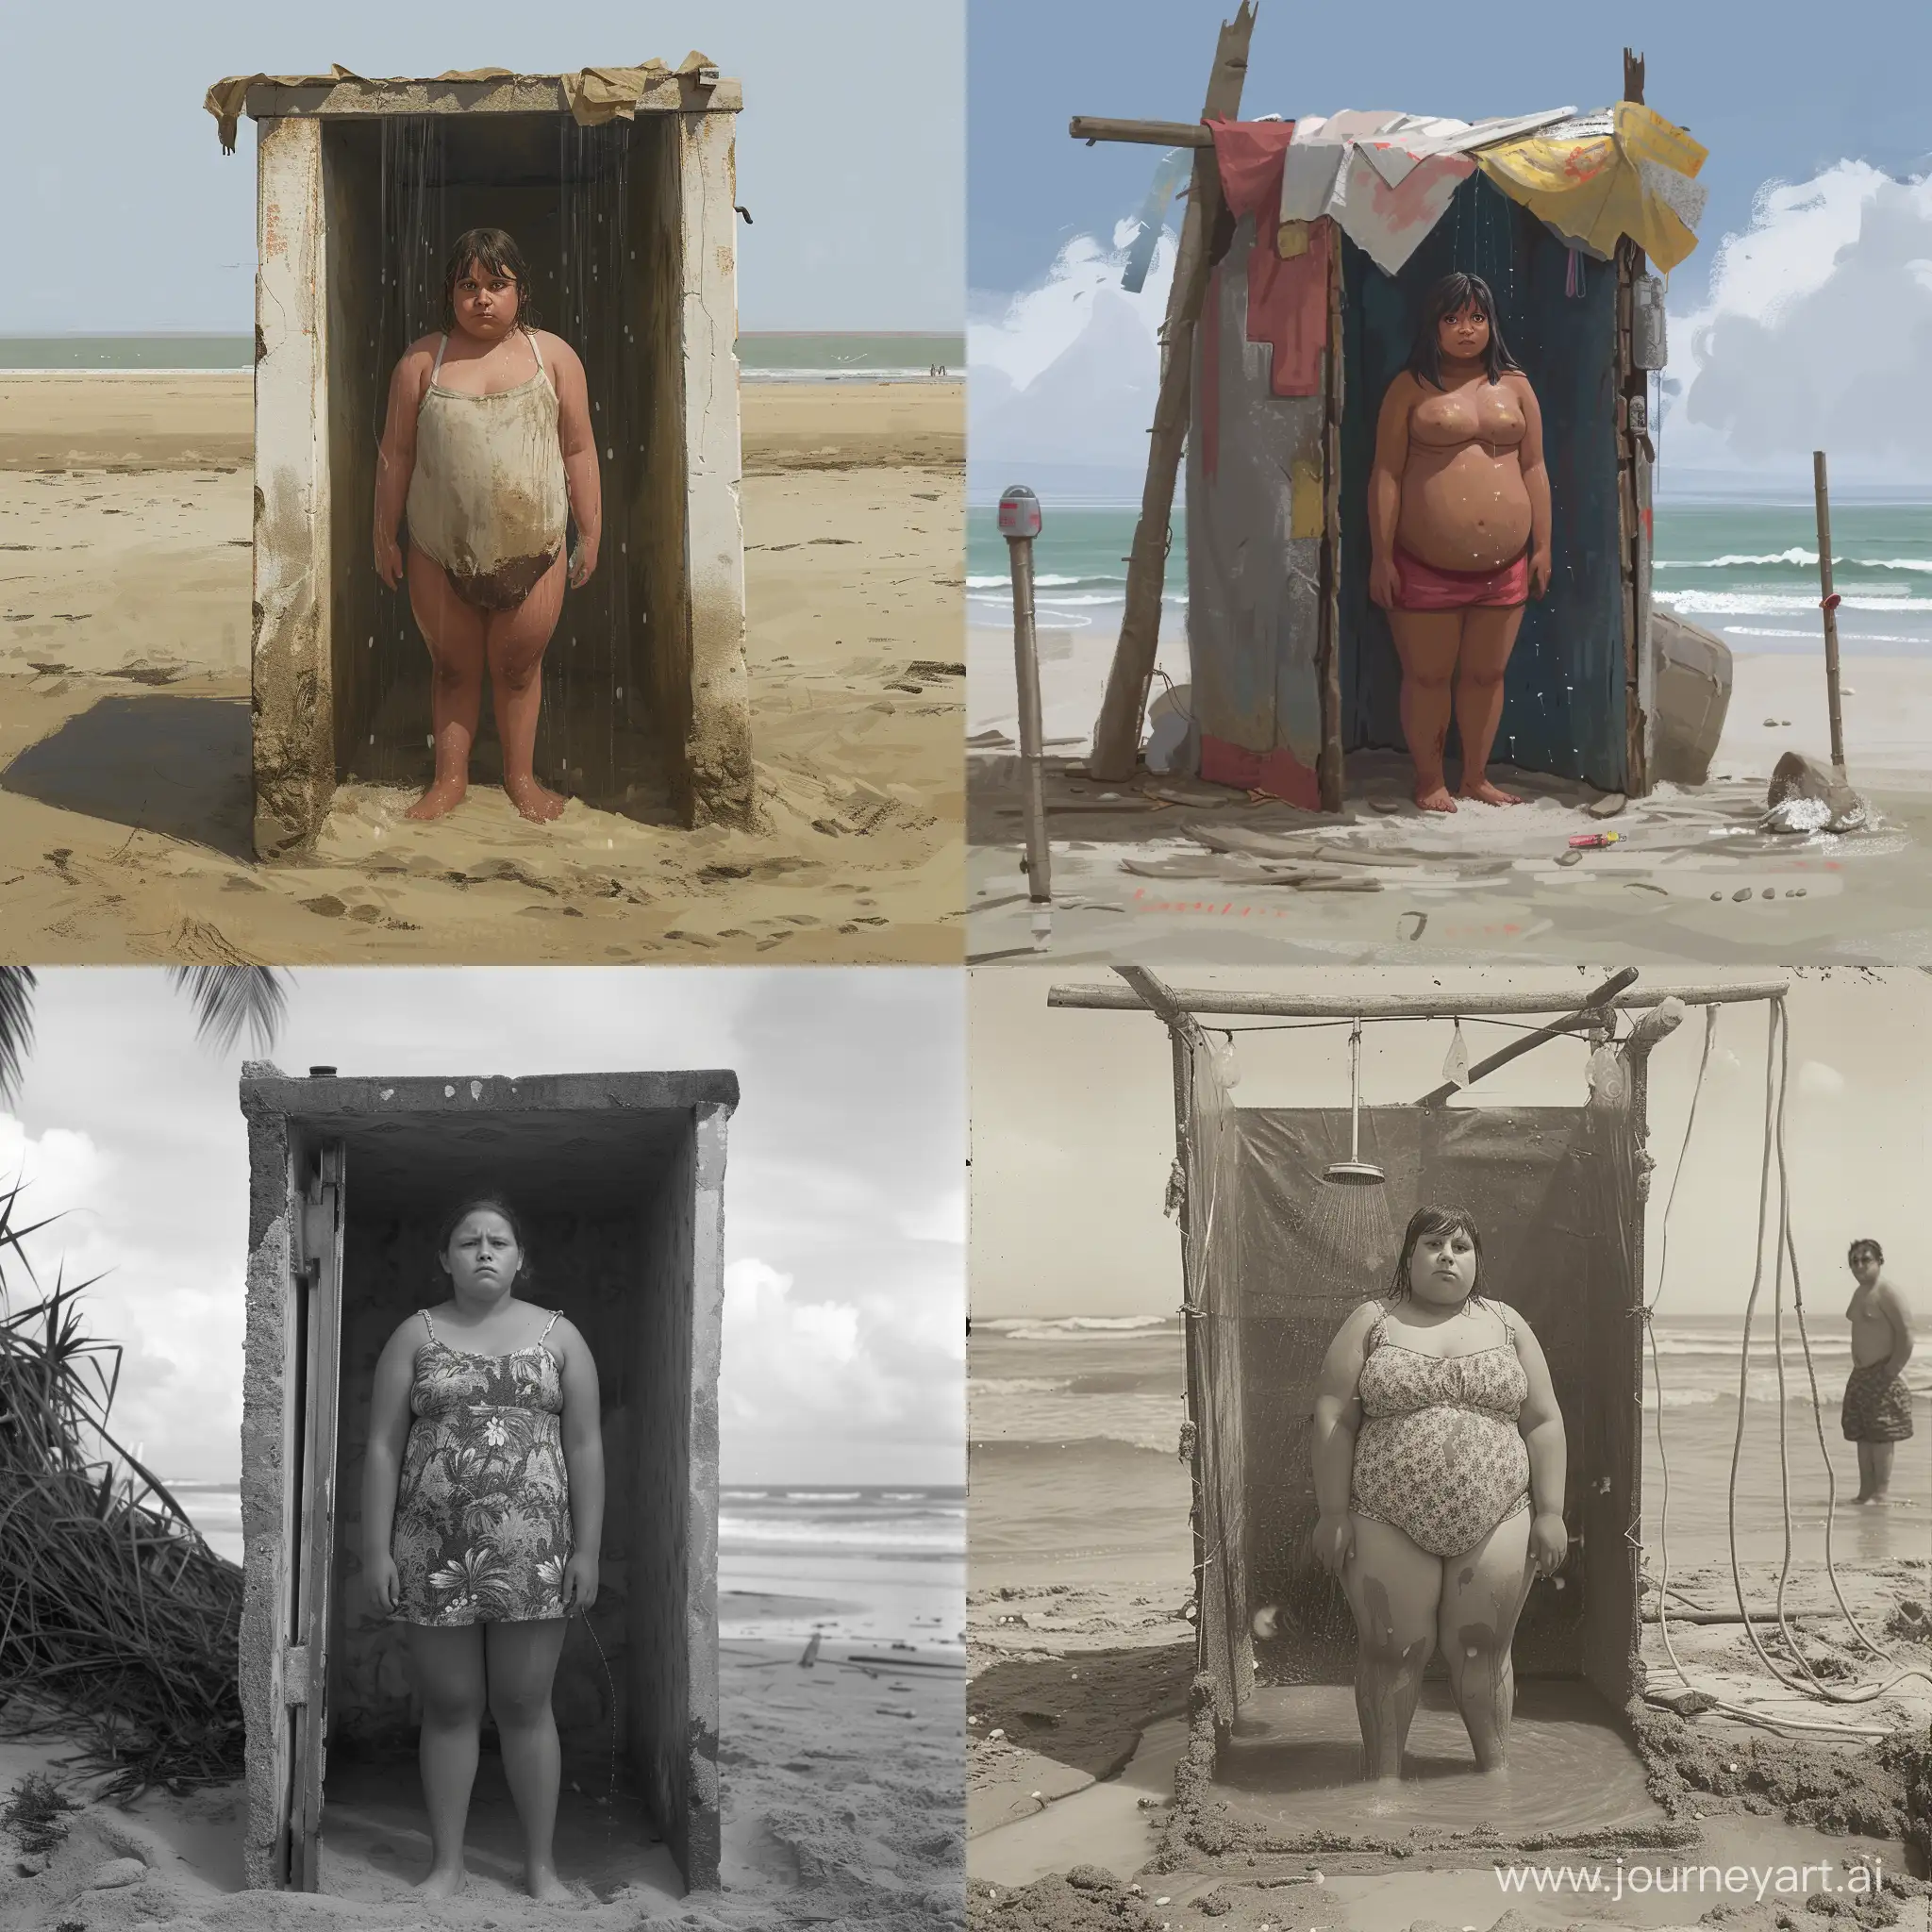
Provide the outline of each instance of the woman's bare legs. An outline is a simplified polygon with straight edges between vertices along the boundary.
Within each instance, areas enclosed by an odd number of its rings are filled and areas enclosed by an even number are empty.
[[[1500,1770],[1505,1763],[1514,1702],[1513,1635],[1530,1584],[1528,1541],[1532,1516],[1526,1508],[1498,1524],[1476,1549],[1444,1561],[1438,1635],[1454,1695],[1469,1735],[1478,1767],[1485,1771]]]
[[[1400,711],[1405,739],[1416,770],[1415,801],[1423,810],[1451,812],[1457,808],[1444,779],[1443,759],[1452,709],[1452,683],[1462,641],[1462,612],[1414,611],[1397,608],[1387,613],[1402,667]]]
[[[506,1776],[526,1840],[526,1882],[533,1896],[542,1902],[566,1902],[572,1897],[555,1871],[553,1842],[560,1771],[559,1748],[552,1704],[552,1686],[563,1641],[566,1620],[558,1618],[486,1624],[490,1710],[497,1724]]]
[[[1460,796],[1494,805],[1508,805],[1522,801],[1489,781],[1487,766],[1503,713],[1505,671],[1523,620],[1524,606],[1502,608],[1470,608],[1461,613],[1461,642],[1455,691],[1455,711],[1462,754]]]
[[[567,800],[544,788],[534,775],[534,750],[541,699],[541,673],[543,656],[560,615],[567,573],[566,558],[562,553],[520,605],[509,610],[488,613],[486,643],[498,734],[503,748],[505,791],[525,818],[540,822],[554,819],[564,809]]]
[[[485,1706],[484,1641],[481,1626],[432,1627],[413,1625],[408,1628],[408,1646],[417,1690],[423,1701],[419,1760],[432,1848],[432,1868],[417,1889],[428,1897],[444,1898],[454,1895],[462,1884],[464,1826],[478,1757],[478,1733]]]
[[[1363,1776],[1385,1781],[1400,1777],[1402,1755],[1419,1696],[1424,1672],[1435,1648],[1443,1576],[1442,1560],[1424,1551],[1394,1527],[1355,1515],[1355,1547],[1343,1570],[1342,1581],[1358,1628],[1357,1702],[1363,1740]]]
[[[486,654],[484,613],[464,603],[455,592],[442,568],[412,544],[406,554],[407,577],[412,611],[427,645],[432,662],[432,724],[436,773],[432,784],[408,815],[417,819],[438,819],[461,803],[466,794],[470,757],[477,726]]]

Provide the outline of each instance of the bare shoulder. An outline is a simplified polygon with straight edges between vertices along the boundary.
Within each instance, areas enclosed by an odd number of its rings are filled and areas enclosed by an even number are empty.
[[[582,375],[581,359],[570,343],[561,337],[548,330],[538,329],[529,331],[546,365]]]
[[[442,341],[441,332],[434,332],[419,338],[408,345],[398,361],[398,370],[420,368],[425,370],[433,364],[437,351]]]
[[[575,1354],[585,1359],[591,1358],[588,1343],[577,1326],[565,1315],[558,1313],[546,1331],[545,1341],[559,1356],[567,1360]]]
[[[1389,384],[1384,393],[1383,408],[1399,407],[1405,408],[1411,407],[1421,394],[1421,383],[1414,372],[1406,367],[1397,372]]]
[[[1504,370],[1499,378],[1499,386],[1506,387],[1525,406],[1534,407],[1537,399],[1534,388],[1526,373],[1520,369]]]
[[[383,1350],[384,1359],[406,1356],[412,1357],[417,1348],[429,1338],[422,1311],[415,1311],[405,1317],[394,1328]]]
[[[1338,1341],[1345,1340],[1350,1343],[1357,1345],[1365,1341],[1376,1324],[1388,1311],[1388,1304],[1380,1298],[1371,1298],[1357,1305],[1345,1318],[1337,1334]]]
[[[1872,1294],[1874,1302],[1894,1319],[1903,1322],[1909,1320],[1909,1305],[1906,1297],[1893,1282],[1888,1279],[1879,1282]]]

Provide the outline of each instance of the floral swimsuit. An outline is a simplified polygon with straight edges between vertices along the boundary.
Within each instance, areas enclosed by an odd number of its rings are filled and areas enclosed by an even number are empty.
[[[391,1544],[401,1581],[397,1619],[414,1624],[443,1626],[556,1618],[565,1615],[560,1594],[564,1566],[573,1549],[569,1495],[560,1428],[563,1401],[561,1368],[543,1340],[504,1355],[476,1355],[454,1349],[437,1339],[426,1309],[421,1313],[427,1338],[417,1350],[410,1403],[414,1419],[408,1439]]]
[[[1356,1441],[1350,1506],[1355,1514],[1396,1527],[1424,1551],[1443,1557],[1474,1549],[1501,1523],[1529,1507],[1529,1463],[1517,1418],[1528,1395],[1528,1379],[1515,1350],[1515,1329],[1499,1307],[1507,1343],[1448,1357],[1425,1354],[1385,1340],[1386,1309],[1372,1327],[1357,1388],[1365,1417]]]

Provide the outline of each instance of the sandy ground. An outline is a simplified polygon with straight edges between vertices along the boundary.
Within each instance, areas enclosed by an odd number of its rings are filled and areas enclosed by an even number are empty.
[[[1511,1902],[1491,1866],[1511,1859],[1507,1847],[1445,1847],[1427,1831],[1394,1832],[1361,1805],[1359,1824],[1310,1835],[1298,1846],[1242,1834],[1239,1809],[1198,1829],[1174,1801],[1186,1750],[1194,1640],[1186,1613],[1190,1566],[1185,1474],[1176,1464],[1165,1493],[1147,1496],[1148,1541],[1129,1556],[1057,1568],[1042,1558],[974,1562],[969,1594],[968,1852],[970,1923],[980,1932],[1068,1932],[1087,1926],[1146,1932],[1221,1926],[1230,1931],[1514,1932],[1569,1924],[1641,1928],[1695,1925],[1708,1907],[1729,1906],[1734,1932],[1821,1924],[1799,1894],[1759,1901],[1711,1890],[1697,1904],[1655,1893],[1610,1898],[1618,1849],[1541,1849],[1521,1862],[1602,1870],[1600,1895]],[[1658,1711],[1641,1757],[1605,1734],[1651,1823],[1621,1851],[1625,1866],[1747,1865],[1762,1870],[1826,1861],[1840,1884],[1850,1862],[1878,1860],[1898,1915],[1828,1923],[1932,1926],[1932,1886],[1910,1877],[1896,1808],[1899,1778],[1872,1769],[1864,1742],[1796,1739],[1709,1713],[1685,1721]],[[1932,1572],[1919,1508],[1879,1525],[1869,1511],[1842,1541],[1836,1569],[1850,1610],[1896,1662],[1864,1658],[1841,1616],[1797,1620],[1800,1650],[1827,1682],[1877,1682],[1904,1665],[1932,1666]],[[1740,1626],[1671,1624],[1671,1641],[1695,1687],[1763,1715],[1908,1729],[1924,1738],[1932,1720],[1932,1683],[1920,1676],[1847,1713],[1780,1690],[1760,1667]],[[1719,1609],[1735,1604],[1724,1559],[1687,1562],[1679,1550],[1670,1579],[1684,1600]],[[1682,1685],[1651,1623],[1641,1650],[1649,1684],[1659,1691]],[[1742,1571],[1746,1600],[1759,1609],[1774,1601],[1776,1561],[1749,1560]],[[1807,1573],[1787,1595],[1791,1610],[1833,1609],[1826,1579]],[[1436,1719],[1437,1741],[1456,1745],[1454,1715]],[[1787,1670],[1797,1669],[1774,1630],[1764,1641]],[[1930,1783],[1915,1798],[1921,1816],[1932,1815]]]
[[[962,403],[959,384],[747,384],[743,391],[748,643],[762,829],[753,832],[646,825],[574,802],[553,826],[529,826],[490,788],[434,826],[405,821],[410,792],[365,785],[343,787],[310,862],[259,866],[249,851],[250,389],[246,374],[179,377],[124,375],[0,378],[0,951],[37,963],[145,960],[275,962],[708,960],[953,962],[962,953]]]
[[[559,1817],[558,1867],[579,1899],[575,1909],[536,1907],[522,1891],[512,1854],[518,1839],[497,1765],[486,1757],[473,1805],[465,1893],[442,1906],[416,1901],[410,1887],[428,1864],[417,1794],[407,1768],[391,1777],[397,1800],[386,1806],[362,1778],[348,1807],[331,1798],[325,1827],[324,1892],[307,1895],[242,1890],[243,1797],[239,1784],[179,1799],[151,1794],[129,1810],[94,1805],[74,1818],[68,1840],[39,1876],[19,1875],[16,1848],[0,1832],[0,1927],[122,1932],[157,1925],[200,1925],[226,1932],[279,1932],[302,1926],[462,1927],[495,1932],[569,1923],[597,1932],[660,1926],[752,1932],[777,1925],[876,1927],[881,1932],[934,1932],[960,1924],[960,1675],[957,1668],[863,1669],[841,1662],[853,1654],[876,1655],[877,1644],[825,1644],[813,1669],[800,1669],[796,1642],[730,1641],[722,1649],[721,1716],[724,1890],[680,1897],[675,1867],[662,1847],[608,1850],[596,1826],[573,1826],[568,1800]],[[61,1754],[55,1745],[0,1743],[0,1794]],[[96,1890],[93,1881],[111,1859],[139,1859],[125,1885]]]
[[[1424,818],[1409,802],[1407,762],[1392,754],[1357,754],[1349,760],[1341,822],[1226,790],[1143,774],[1133,785],[1102,786],[1085,778],[1077,749],[1098,703],[1091,648],[1076,660],[1047,662],[1048,803],[1054,905],[1045,957],[1071,963],[1130,957],[1166,965],[1472,959],[1514,963],[1593,961],[1610,948],[1636,962],[1932,964],[1932,666],[1922,659],[1860,658],[1846,664],[1845,724],[1849,775],[1875,810],[1870,830],[1801,839],[1754,836],[1770,770],[1785,749],[1829,753],[1822,671],[1808,657],[1740,656],[1724,739],[1707,786],[1665,788],[1602,822],[1588,815],[1594,789],[1499,771],[1528,801],[1515,808],[1465,807],[1452,819]],[[970,957],[990,961],[1036,953],[1026,878],[1019,870],[1024,796],[992,666],[1005,639],[975,631],[969,786]],[[1301,888],[1269,876],[1255,856],[1214,849],[1227,832],[1280,841],[1266,857],[1325,859],[1328,880]],[[1616,829],[1618,844],[1566,859],[1571,835]]]

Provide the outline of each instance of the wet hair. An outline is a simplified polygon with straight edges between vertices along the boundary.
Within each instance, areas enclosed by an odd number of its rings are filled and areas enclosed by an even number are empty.
[[[1476,309],[1489,324],[1489,338],[1483,358],[1488,380],[1493,385],[1505,372],[1521,370],[1503,340],[1491,287],[1482,277],[1459,271],[1441,276],[1424,294],[1415,341],[1407,367],[1419,380],[1441,390],[1440,324],[1468,307]]]
[[[439,1257],[446,1257],[451,1241],[463,1222],[473,1213],[487,1211],[499,1216],[508,1226],[519,1249],[520,1266],[513,1286],[525,1280],[529,1271],[528,1244],[521,1220],[513,1208],[500,1195],[487,1194],[466,1200],[457,1207],[442,1222],[436,1251]]]
[[[1869,1253],[1874,1261],[1883,1266],[1885,1257],[1881,1244],[1874,1238],[1859,1238],[1852,1242],[1848,1250],[1848,1265],[1856,1266],[1860,1256]]]
[[[1475,1255],[1476,1270],[1469,1299],[1476,1299],[1481,1280],[1481,1238],[1477,1224],[1469,1211],[1457,1206],[1418,1206],[1408,1222],[1390,1286],[1391,1299],[1407,1299],[1411,1293],[1409,1272],[1414,1253],[1422,1239],[1435,1234],[1458,1233],[1466,1235]]]
[[[445,262],[442,296],[442,327],[447,333],[457,326],[455,302],[456,286],[474,260],[487,271],[515,282],[517,290],[517,327],[532,331],[538,325],[527,266],[514,239],[504,229],[493,227],[475,227],[459,236]]]

